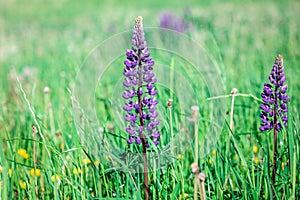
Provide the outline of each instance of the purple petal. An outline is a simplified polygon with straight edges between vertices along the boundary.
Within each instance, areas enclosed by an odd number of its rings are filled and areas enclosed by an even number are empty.
[[[126,87],[130,87],[132,85],[132,81],[128,78],[125,78],[124,82],[123,83],[124,86]]]
[[[132,144],[132,142],[133,142],[131,138],[129,138],[126,140],[128,144]]]
[[[259,129],[261,131],[265,131],[265,129],[266,131],[265,126],[260,126]]]
[[[285,93],[287,90],[288,86],[287,85],[283,85],[285,86],[282,86],[281,91],[281,93]]]
[[[134,135],[136,131],[134,130],[136,129],[134,129],[130,126],[125,129],[128,134],[133,135]]]
[[[136,144],[139,144],[137,145],[141,144],[141,139],[138,137],[136,137],[135,140]]]
[[[157,131],[155,132],[151,135],[155,138],[159,138],[160,136],[160,132]]]
[[[122,108],[126,111],[131,111],[132,109],[132,105],[126,105]]]

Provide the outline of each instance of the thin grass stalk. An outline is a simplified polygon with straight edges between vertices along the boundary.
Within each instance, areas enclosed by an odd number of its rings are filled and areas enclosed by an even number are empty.
[[[174,68],[175,62],[173,57],[171,58],[170,69],[170,99],[173,99],[173,89],[174,75]]]
[[[194,152],[195,150],[194,158],[194,162],[198,167],[199,153],[199,142],[198,127],[199,109],[199,107],[197,106],[192,106],[191,108],[192,112],[191,117],[191,121],[194,122],[194,139],[195,137],[194,144]],[[196,176],[194,178],[194,200],[198,199],[198,180]]]
[[[59,103],[60,102],[58,106],[58,110],[62,111],[62,110],[66,109],[64,107],[66,104],[65,100],[66,94],[65,96],[64,91],[66,87],[66,74],[64,71],[60,73],[60,82],[59,93],[60,99]],[[59,121],[62,121],[63,119],[63,112],[58,112],[58,117]]]
[[[291,197],[293,198],[294,197],[295,199],[296,193],[295,195],[296,191],[296,167],[297,163],[296,159],[297,161],[296,155],[296,151],[294,151],[293,154],[293,163],[291,165],[291,169],[292,173],[291,171],[292,179],[292,193]]]
[[[34,122],[37,127],[38,132],[41,137],[47,153],[49,158],[51,167],[52,167],[53,171],[55,171],[55,168],[51,158],[50,150],[49,150],[47,145],[46,143],[46,139],[42,132],[41,133],[41,128],[39,124],[36,116],[34,112],[28,99],[26,94],[18,77],[17,76],[17,81],[22,94],[23,94],[23,97],[27,104],[29,110],[33,118]]]
[[[234,87],[231,91],[230,96],[231,94],[231,102],[230,119],[229,125],[230,131],[230,137],[229,135],[228,140],[226,144],[226,154],[229,158],[231,155],[230,147],[231,145],[231,137],[233,136],[234,126],[234,122],[233,118],[234,114],[234,107],[235,97],[237,93],[237,89],[235,88]],[[226,175],[228,173],[227,170],[228,169],[226,166],[226,173],[225,171]]]
[[[157,174],[157,167],[156,160],[154,160],[153,163],[154,167],[153,165],[153,180],[154,186],[156,184],[157,180],[156,178]],[[153,191],[152,195],[152,199],[157,199],[156,196],[156,188],[154,188]]]
[[[8,166],[6,162],[5,161],[4,153],[2,151],[0,154],[0,158],[2,169],[3,170],[2,173],[3,173],[2,175],[2,179],[3,183],[1,187],[2,187],[1,191],[0,192],[0,199],[4,199],[8,197],[9,197],[8,190],[9,187],[8,182],[9,184],[8,179],[8,169],[7,171],[8,167],[6,166]],[[1,151],[3,149],[2,145],[2,141],[0,139],[0,147]]]
[[[234,129],[234,123],[233,119],[234,113],[234,106],[235,96],[237,92],[237,89],[235,88],[233,88],[231,92],[232,100],[231,105],[230,120],[230,128],[233,133]]]
[[[130,171],[128,172],[133,183],[136,190],[137,192],[138,190],[138,188],[134,179]]]
[[[174,138],[173,126],[172,109],[172,104],[173,100],[171,99],[169,99],[167,105],[169,112],[169,121],[170,129],[171,141],[169,142],[172,142]],[[175,159],[173,158],[174,154],[174,150],[172,147],[171,151],[172,159],[173,166],[172,167],[172,176],[173,186],[173,190],[176,186],[175,182],[175,174],[174,165]]]
[[[198,163],[198,139],[199,141],[198,136],[198,121],[195,121],[194,124],[194,130],[195,138],[194,143],[195,153],[194,162],[197,163]],[[198,179],[196,176],[194,179],[194,200],[197,200],[198,198],[198,190],[197,192],[198,188],[197,190],[198,186],[197,188],[198,183]]]
[[[194,200],[197,200],[198,198],[198,192],[197,194],[198,186],[198,181],[199,181],[197,177],[198,173],[199,175],[200,170],[198,164],[194,162],[194,164],[193,162],[190,166],[191,170],[194,175]]]
[[[49,111],[48,107],[50,100],[50,89],[49,87],[45,87],[43,93],[44,91],[44,104],[45,108],[44,113],[44,123],[43,121],[45,129],[46,129],[50,128],[48,126],[48,111]],[[46,163],[46,152],[44,148],[42,148],[42,156],[41,161],[42,163]],[[42,176],[40,180],[41,181],[40,184],[41,182],[41,187],[44,187],[44,177]]]
[[[54,116],[53,112],[52,105],[50,102],[48,106],[49,108],[49,114],[50,128],[51,134],[54,134],[55,133],[55,129]]]
[[[33,124],[32,128],[33,132],[33,153],[34,167],[35,183],[35,191],[36,199],[38,199],[38,186],[37,182],[36,169],[36,157],[37,153],[36,142],[36,138],[37,130],[35,126]]]
[[[97,182],[98,188],[98,190],[96,194],[97,195],[100,197],[102,197],[103,196],[102,191],[102,178],[101,180],[100,175],[97,175],[97,177],[99,181]]]
[[[255,184],[255,169],[254,162],[252,159],[251,169],[252,177],[253,187],[255,188],[256,187]],[[254,154],[253,157],[254,159]]]
[[[291,197],[294,197],[295,199],[296,183],[296,169],[297,163],[296,152],[300,152],[298,151],[297,150],[297,143],[294,142],[297,141],[297,138],[294,138],[294,135],[297,135],[297,132],[294,129],[294,125],[296,124],[289,123],[288,126],[287,136],[288,138],[288,143],[289,159],[290,163],[289,167],[290,171],[290,180],[292,185],[291,192]],[[290,113],[288,117],[291,118]],[[295,133],[293,132],[295,131]],[[293,121],[294,123],[294,120]]]
[[[205,186],[204,181],[205,183],[205,179],[206,177],[204,173],[199,173],[198,176],[198,182],[199,180],[198,185],[199,183],[200,198],[202,200],[206,200]]]
[[[182,166],[182,165],[181,161],[179,164],[179,168],[181,176],[181,193],[184,194],[185,192],[184,186],[185,184],[184,174]]]
[[[206,200],[205,187],[204,183],[206,176],[204,173],[200,173],[200,169],[198,164],[196,163],[192,163],[190,166],[191,169],[193,174],[196,179],[196,187],[198,187],[200,194],[200,199],[202,200]],[[196,195],[196,199],[194,195],[194,198],[195,200],[199,198]],[[195,195],[195,193],[193,194]]]
[[[110,198],[109,189],[109,187],[106,179],[104,167],[101,163],[100,167],[101,165],[101,169],[100,169],[102,177],[104,184],[107,197]]]

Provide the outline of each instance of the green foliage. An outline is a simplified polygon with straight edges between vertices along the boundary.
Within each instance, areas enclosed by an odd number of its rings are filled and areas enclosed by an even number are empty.
[[[271,70],[274,56],[281,52],[285,59],[285,74],[287,78],[291,100],[289,107],[289,127],[279,134],[279,149],[277,178],[275,192],[279,199],[292,199],[300,196],[300,151],[299,118],[300,84],[299,80],[300,40],[299,2],[295,1],[282,2],[264,1],[241,2],[237,1],[224,2],[215,0],[203,4],[196,0],[173,3],[173,1],[87,1],[18,1],[9,0],[0,3],[0,73],[0,150],[0,199],[35,199],[35,178],[37,178],[39,199],[140,199],[143,195],[143,174],[124,173],[112,167],[114,163],[107,157],[106,163],[96,159],[91,149],[87,149],[80,141],[72,116],[72,107],[70,98],[77,72],[88,53],[100,42],[114,34],[131,28],[133,19],[138,15],[142,15],[147,26],[157,26],[160,12],[167,9],[183,17],[194,26],[192,31],[212,33],[203,45],[216,60],[221,67],[221,73],[228,92],[235,87],[242,93],[252,94],[259,97],[263,84]],[[205,184],[207,199],[269,199],[271,194],[272,144],[272,133],[262,134],[258,131],[259,122],[259,102],[247,97],[236,97],[234,117],[234,133],[225,125],[214,151],[200,160],[200,170],[206,174]],[[193,176],[189,167],[193,160],[193,144],[190,149],[174,158],[177,162],[151,173],[149,183],[151,199],[193,199]],[[97,113],[107,112],[106,116],[99,116],[99,122],[103,127],[103,133],[109,140],[117,145],[125,145],[122,131],[117,128],[105,93],[97,92]],[[174,99],[173,128],[175,135],[180,129],[180,108],[176,106],[176,96]],[[205,120],[209,119],[209,112],[200,109],[200,115],[204,120],[199,123],[200,141],[207,124]],[[165,117],[162,141],[167,144],[170,134],[169,117]],[[41,174],[33,175],[33,142],[37,143],[37,167]],[[109,94],[114,88],[109,84],[117,81],[117,77],[106,77],[107,82],[97,88],[104,87]],[[32,138],[32,124],[39,125],[43,139],[40,134],[35,142]],[[204,85],[198,100],[200,104],[207,104],[203,96],[210,97]],[[167,101],[169,91],[162,88],[158,97]],[[47,86],[51,89],[50,93],[46,94],[42,90]],[[174,63],[181,66],[184,61],[174,59]],[[25,91],[21,92],[16,76]],[[19,150],[25,148],[28,157]],[[159,54],[154,53],[155,60],[159,60]],[[226,101],[229,107],[231,101],[229,97]],[[215,44],[220,48],[214,50]],[[259,150],[253,151],[255,145]],[[229,115],[224,120],[229,120]]]

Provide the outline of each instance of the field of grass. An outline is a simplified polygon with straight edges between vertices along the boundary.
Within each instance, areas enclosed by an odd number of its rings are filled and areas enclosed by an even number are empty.
[[[169,35],[163,31],[157,33],[155,28],[145,28],[145,38],[149,38],[150,52],[156,63],[155,73],[158,79],[158,93],[161,140],[157,148],[149,148],[149,177],[150,199],[194,199],[194,176],[190,166],[196,159],[201,170],[206,176],[204,183],[206,199],[272,199],[271,179],[273,166],[273,131],[260,132],[260,96],[267,81],[277,54],[283,55],[288,88],[287,92],[291,100],[288,106],[289,125],[278,133],[278,149],[276,178],[274,190],[277,199],[300,199],[300,94],[300,19],[300,1],[222,1],[216,0],[205,2],[195,0],[181,1],[115,1],[83,1],[59,0],[30,1],[8,0],[0,2],[0,149],[0,199],[144,199],[144,177],[140,170],[141,163],[140,159],[122,158],[125,152],[141,152],[141,147],[127,144],[121,103],[123,71],[126,48],[130,48],[131,34],[136,16],[143,16],[145,27],[159,27],[161,14],[167,11],[189,24],[189,28],[180,35]],[[158,46],[161,38],[167,40],[175,46],[177,38],[185,44],[174,49],[161,50]],[[108,61],[101,77],[95,76],[93,69],[89,70],[93,57],[101,70],[103,62]],[[87,117],[83,109],[94,105],[96,122]],[[210,98],[229,94],[234,87],[238,89],[232,112],[232,96]],[[191,106],[199,105],[199,123],[194,121]],[[129,46],[118,44],[127,34]],[[95,57],[97,50],[107,52],[108,58],[102,55]],[[169,98],[173,99],[172,109],[166,106]],[[81,100],[80,104],[71,104],[75,97]],[[89,76],[79,79],[86,68]],[[106,43],[111,44],[110,48],[104,48]],[[205,63],[206,52],[210,59]],[[179,140],[171,144],[173,137]],[[159,155],[159,159],[150,159]],[[111,61],[108,56],[115,56]]]

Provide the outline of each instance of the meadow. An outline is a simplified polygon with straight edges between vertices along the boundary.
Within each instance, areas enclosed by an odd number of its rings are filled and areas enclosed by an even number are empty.
[[[129,49],[134,21],[137,16],[143,16],[146,37],[151,55],[157,66],[154,70],[157,76],[158,104],[161,134],[160,143],[157,147],[149,149],[149,199],[194,199],[196,189],[197,199],[202,195],[201,188],[195,187],[195,178],[190,166],[196,160],[201,172],[205,174],[205,180],[200,183],[204,185],[206,199],[272,199],[273,131],[260,132],[259,128],[261,121],[260,116],[261,94],[271,72],[277,54],[283,55],[288,88],[287,93],[291,100],[288,104],[288,126],[278,132],[278,148],[276,177],[274,187],[275,199],[300,199],[300,137],[299,132],[300,106],[300,50],[300,1],[222,1],[216,0],[204,2],[195,0],[181,1],[115,1],[101,1],[37,0],[27,1],[9,0],[0,2],[0,149],[0,199],[144,199],[144,175],[140,173],[141,161],[123,153],[128,152],[141,153],[141,146],[127,144],[122,109],[124,103],[121,99],[125,52]],[[162,27],[162,18],[166,12],[181,23],[179,33],[160,31],[154,27]],[[175,48],[162,50],[159,45],[168,43]],[[85,110],[92,108],[93,119],[87,118]],[[97,66],[104,76],[97,76]],[[167,106],[169,99],[173,99],[172,106]]]

